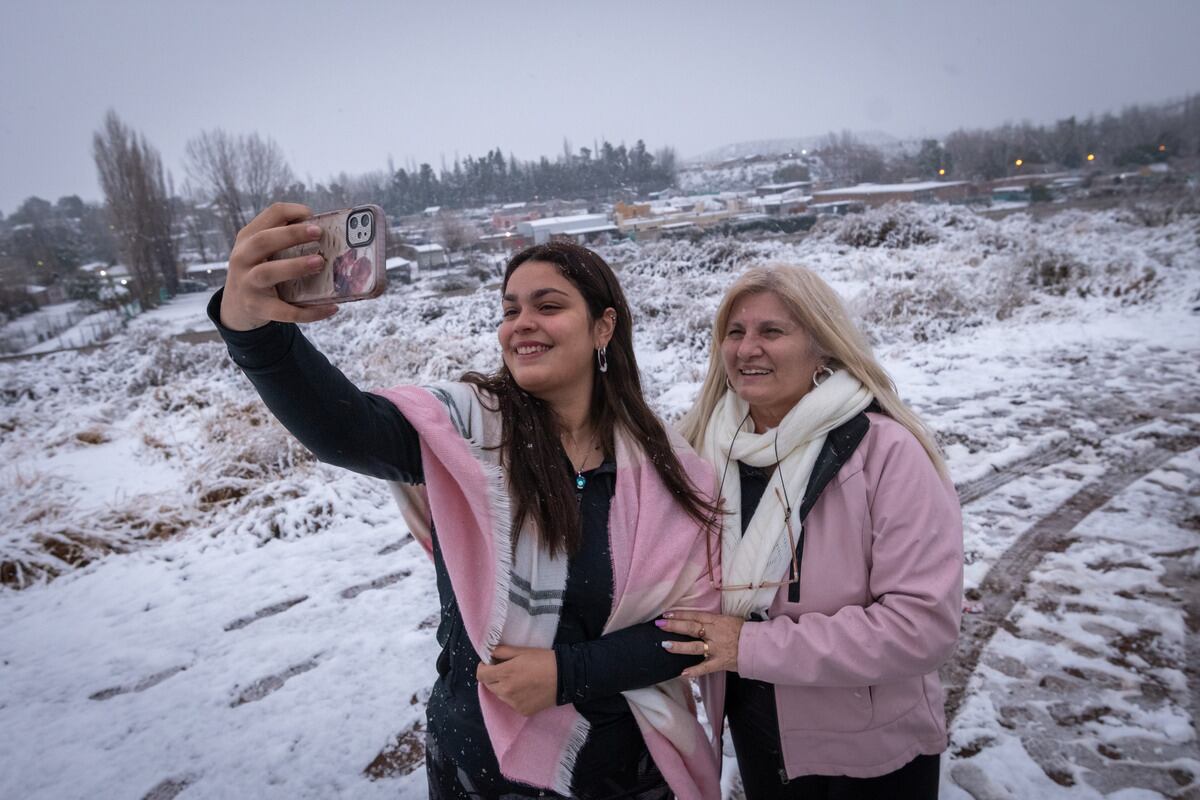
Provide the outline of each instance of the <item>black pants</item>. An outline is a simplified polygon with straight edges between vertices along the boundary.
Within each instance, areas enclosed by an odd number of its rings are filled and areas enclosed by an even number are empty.
[[[517,800],[521,798],[542,798],[546,800],[568,800],[562,796],[550,791],[508,781],[498,775],[491,776],[484,785],[479,776],[469,776],[453,762],[438,744],[435,737],[426,736],[426,767],[430,800]],[[673,795],[647,750],[638,762],[604,776],[585,779],[587,785],[574,787],[570,800],[671,800]]]
[[[937,800],[940,779],[940,756],[920,755],[898,770],[874,778],[810,775],[787,780],[784,772],[775,705],[774,688],[771,684],[742,678],[734,673],[728,673],[726,707],[730,730],[747,800]]]

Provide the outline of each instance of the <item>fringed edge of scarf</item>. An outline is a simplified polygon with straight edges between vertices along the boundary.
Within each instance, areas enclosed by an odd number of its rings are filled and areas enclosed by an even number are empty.
[[[555,773],[555,785],[551,787],[553,791],[564,796],[570,796],[574,769],[580,752],[585,744],[590,731],[590,724],[581,714],[577,714],[577,719],[574,724],[562,751]]]
[[[484,462],[482,449],[470,441],[464,439],[484,473],[489,508],[493,525],[493,540],[495,544],[495,590],[491,618],[487,624],[485,638],[479,655],[487,663],[491,663],[491,654],[500,640],[508,612],[513,566],[513,550],[511,504],[507,492],[507,482],[502,466]]]

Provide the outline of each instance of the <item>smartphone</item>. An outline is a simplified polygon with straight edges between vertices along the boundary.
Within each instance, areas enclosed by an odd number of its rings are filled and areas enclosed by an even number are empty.
[[[318,254],[324,257],[326,266],[319,272],[278,284],[277,291],[280,299],[298,306],[311,306],[350,302],[378,297],[386,289],[386,220],[381,206],[369,204],[361,206],[318,214],[300,224],[315,224],[322,229],[320,240],[285,249],[271,257],[275,260]]]

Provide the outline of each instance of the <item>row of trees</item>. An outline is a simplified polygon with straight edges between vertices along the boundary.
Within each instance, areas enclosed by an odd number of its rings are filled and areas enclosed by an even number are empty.
[[[1040,164],[1073,170],[1089,163],[1107,167],[1128,168],[1181,156],[1200,156],[1200,93],[1177,101],[1154,105],[1132,106],[1118,113],[1082,119],[1070,117],[1049,125],[1011,124],[980,130],[958,129],[941,140],[925,139],[918,146],[886,154],[847,133],[828,135],[815,150],[823,166],[822,178],[838,183],[879,182],[915,177],[934,178],[993,179],[1014,173],[1018,158],[1026,165]]]
[[[676,157],[671,147],[650,153],[641,138],[631,148],[603,141],[595,149],[582,147],[575,154],[565,142],[563,155],[553,161],[544,156],[533,162],[520,162],[511,154],[506,158],[498,147],[479,158],[455,159],[452,168],[443,168],[438,175],[427,162],[412,170],[401,168],[393,171],[385,195],[385,205],[391,213],[413,213],[432,206],[469,207],[492,203],[556,197],[608,198],[621,191],[635,196],[674,185]]]

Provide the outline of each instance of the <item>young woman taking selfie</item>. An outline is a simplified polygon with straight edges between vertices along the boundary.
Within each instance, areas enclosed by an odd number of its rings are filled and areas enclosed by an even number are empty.
[[[433,558],[441,606],[439,674],[428,704],[427,771],[433,797],[719,798],[717,763],[694,713],[689,685],[676,676],[702,658],[669,653],[662,641],[686,638],[660,631],[652,621],[670,608],[717,612],[720,604],[706,568],[706,541],[715,520],[713,471],[655,417],[643,399],[633,347],[630,309],[612,271],[600,257],[583,247],[557,242],[526,249],[509,259],[503,280],[498,333],[500,364],[491,374],[468,373],[460,382],[368,392],[356,388],[311,345],[294,323],[322,320],[336,311],[333,306],[302,308],[280,301],[276,285],[321,268],[310,256],[268,261],[272,254],[316,239],[306,207],[277,203],[254,219],[237,237],[225,286],[208,308],[232,355],[276,417],[321,460],[390,482],[412,532]]]

